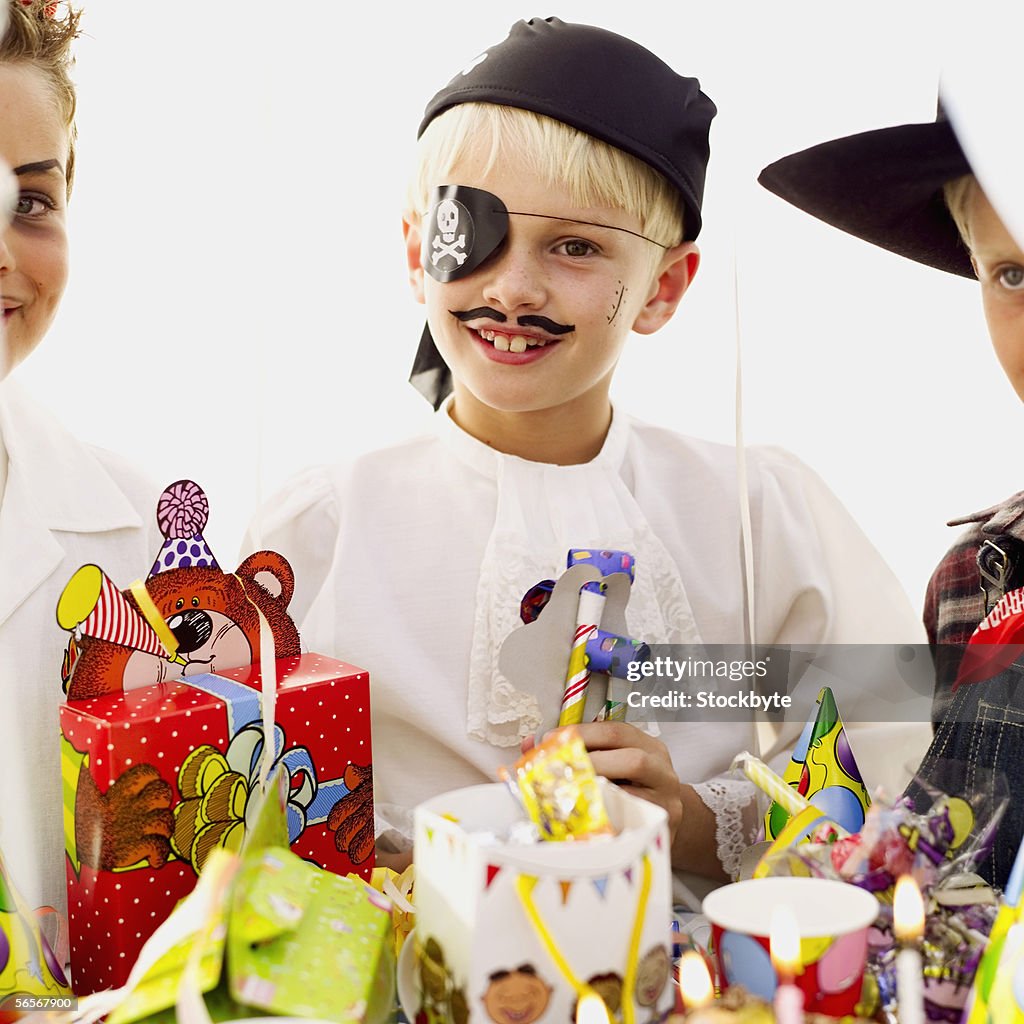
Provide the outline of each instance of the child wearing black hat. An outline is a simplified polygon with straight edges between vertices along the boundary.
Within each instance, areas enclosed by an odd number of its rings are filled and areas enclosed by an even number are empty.
[[[1024,399],[1024,241],[1012,237],[975,177],[952,126],[941,107],[935,122],[897,126],[830,141],[778,160],[763,170],[758,180],[771,191],[829,224],[917,262],[979,281],[992,345],[1017,395]],[[1024,495],[1023,491],[990,508],[951,520],[948,525],[968,527],[935,568],[927,588],[923,618],[936,661],[935,736],[918,773],[921,780],[954,795],[1001,794],[1005,775],[1011,799],[990,851],[975,869],[997,885],[1005,885],[1024,830],[1024,803],[1018,796],[1024,776],[1024,716],[1013,670],[980,672],[960,679],[965,646],[1004,595],[1024,585]],[[931,799],[916,783],[910,791],[917,799]]]
[[[895,578],[821,481],[789,454],[772,449],[748,452],[753,546],[753,593],[744,578],[735,451],[635,421],[609,402],[609,386],[630,331],[649,334],[668,323],[698,270],[702,196],[713,105],[695,79],[682,77],[640,45],[599,28],[536,19],[514,25],[507,39],[479,56],[430,101],[420,131],[419,165],[404,223],[410,282],[428,320],[411,379],[439,411],[431,435],[299,479],[263,515],[261,537],[291,560],[300,583],[292,607],[310,607],[301,627],[307,643],[367,666],[374,681],[375,790],[382,831],[408,837],[410,808],[441,791],[494,779],[496,768],[515,759],[520,743],[557,720],[561,689],[516,684],[499,668],[499,647],[519,623],[520,599],[538,580],[558,578],[571,546],[631,551],[638,565],[626,616],[630,635],[650,643],[744,643],[754,601],[756,643],[914,642],[920,630]],[[657,736],[623,722],[586,723],[581,729],[598,771],[667,808],[676,866],[716,877],[735,872],[758,816],[749,785],[723,777],[735,753],[757,745],[752,721],[663,722]],[[911,737],[865,735],[864,757],[898,767]],[[802,717],[764,755],[787,758]],[[851,722],[871,717],[844,710]]]

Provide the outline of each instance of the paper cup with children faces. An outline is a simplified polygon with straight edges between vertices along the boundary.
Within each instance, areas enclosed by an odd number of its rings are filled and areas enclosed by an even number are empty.
[[[503,784],[480,786],[448,793],[415,809],[416,930],[404,947],[399,970],[399,997],[409,1020],[427,1024],[573,1024],[580,995],[593,991],[601,996],[613,1020],[628,1024],[648,1024],[661,1018],[674,1004],[670,982],[671,872],[665,811],[599,780],[616,835],[583,841],[518,843],[509,838],[509,828],[523,817],[516,802]]]
[[[799,930],[802,971],[793,981],[803,991],[806,1010],[838,1017],[853,1013],[860,999],[868,947],[868,931],[880,911],[875,897],[858,887],[833,880],[802,877],[773,877],[738,882],[713,891],[704,899],[703,912],[710,921],[722,989],[738,984],[765,1000],[772,1000],[779,980],[770,956],[770,931],[772,912],[778,905],[792,909]]]

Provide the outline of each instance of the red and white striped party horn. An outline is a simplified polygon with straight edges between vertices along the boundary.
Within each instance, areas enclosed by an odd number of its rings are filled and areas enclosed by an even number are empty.
[[[605,599],[603,583],[599,591],[586,585],[580,590],[574,638],[570,653],[559,719],[559,726],[582,723],[586,694],[591,674],[585,646],[600,625]]]
[[[63,629],[76,632],[165,658],[171,656],[155,631],[131,605],[98,566],[89,564],[80,568],[67,583],[57,604],[57,621]]]

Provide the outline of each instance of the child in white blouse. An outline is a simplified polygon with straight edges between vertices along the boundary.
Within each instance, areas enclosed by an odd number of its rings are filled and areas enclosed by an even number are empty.
[[[700,265],[696,244],[713,106],[694,79],[680,77],[645,48],[599,28],[538,19],[519,24],[431,100],[421,130],[419,165],[403,225],[413,296],[427,308],[427,326],[411,379],[440,410],[432,435],[299,478],[260,515],[259,539],[291,559],[299,582],[294,603],[307,644],[368,667],[373,683],[375,790],[381,822],[380,852],[398,849],[393,865],[408,859],[409,812],[416,803],[446,789],[492,780],[498,766],[516,759],[520,743],[556,721],[560,694],[518,687],[498,669],[498,647],[518,623],[520,597],[537,580],[556,577],[570,547],[592,546],[632,551],[638,567],[627,614],[631,634],[650,643],[742,643],[746,640],[735,451],[635,422],[610,404],[609,386],[630,332],[653,333],[670,320]],[[785,452],[763,451],[749,454],[760,643],[914,642],[922,632],[897,581],[821,481]],[[713,877],[735,872],[752,817],[749,789],[721,777],[735,752],[755,744],[753,722],[665,723],[658,738],[622,721],[581,726],[597,771],[667,809],[675,867]],[[769,754],[784,751],[797,730],[787,729]]]
[[[56,601],[69,578],[83,563],[98,562],[114,580],[128,582],[150,562],[160,543],[153,512],[159,492],[142,473],[112,453],[91,447],[71,434],[19,387],[11,372],[42,343],[59,309],[68,275],[67,209],[74,175],[76,93],[69,74],[79,15],[74,7],[37,0],[0,0],[0,194],[6,207],[0,214],[0,685],[0,711],[4,725],[0,758],[0,846],[15,885],[29,905],[66,905],[58,708],[63,699],[60,669],[67,638],[55,621]],[[88,387],[87,359],[72,369]]]

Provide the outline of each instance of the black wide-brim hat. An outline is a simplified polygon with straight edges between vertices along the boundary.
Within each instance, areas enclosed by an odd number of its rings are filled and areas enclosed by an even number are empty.
[[[940,114],[935,122],[903,125],[861,133],[823,143],[781,159],[764,168],[758,178],[761,185],[798,208],[843,231],[922,264],[970,278],[975,277],[970,257],[944,200],[943,185],[972,171],[949,122]]]

